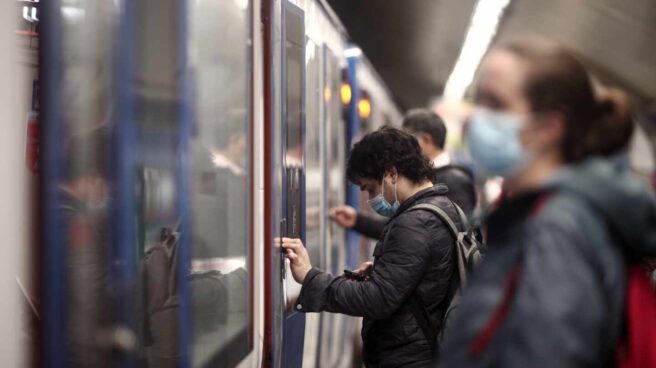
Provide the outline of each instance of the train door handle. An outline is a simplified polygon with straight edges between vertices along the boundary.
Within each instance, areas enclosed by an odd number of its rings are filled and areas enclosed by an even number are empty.
[[[285,250],[281,246],[280,248],[280,267],[281,281],[284,282],[286,278],[286,269],[285,264],[286,254]],[[280,230],[281,238],[286,236],[287,234],[287,223],[286,218],[282,218],[280,221]]]

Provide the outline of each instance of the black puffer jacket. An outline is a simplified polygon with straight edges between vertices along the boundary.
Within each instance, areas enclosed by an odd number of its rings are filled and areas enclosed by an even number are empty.
[[[470,170],[464,166],[454,165],[449,165],[436,168],[432,170],[432,182],[435,184],[444,184],[448,189],[446,196],[459,206],[463,210],[467,216],[471,216],[476,206],[476,193],[473,176]],[[364,235],[374,239],[379,239],[382,232],[388,219],[377,215],[365,213],[358,213],[354,230]]]
[[[455,267],[454,239],[442,221],[426,210],[406,211],[417,203],[430,203],[441,207],[460,225],[455,207],[445,195],[446,187],[438,185],[419,192],[405,201],[386,225],[383,234],[374,251],[375,260],[370,279],[366,281],[356,281],[341,277],[336,277],[312,268],[306,277],[296,307],[298,311],[309,312],[329,311],[364,317],[362,332],[364,361],[367,367],[422,367],[431,365],[432,356],[428,342],[409,308],[409,299],[414,293],[418,294],[435,326],[441,319],[443,305]]]

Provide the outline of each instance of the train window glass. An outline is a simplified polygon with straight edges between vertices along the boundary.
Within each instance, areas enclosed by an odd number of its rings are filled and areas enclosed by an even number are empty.
[[[323,183],[321,155],[321,131],[322,127],[320,114],[322,90],[320,86],[320,56],[319,49],[313,41],[308,39],[305,46],[306,53],[305,57],[306,63],[306,132],[305,143],[306,165],[306,246],[312,263],[325,270],[322,251],[323,247],[322,236],[323,222],[325,218],[322,208],[322,200],[324,187]]]
[[[345,176],[346,144],[345,125],[343,119],[341,102],[339,98],[339,93],[342,82],[339,60],[330,49],[326,48],[325,67],[325,73],[326,87],[330,92],[324,94],[325,107],[327,152],[327,169],[328,181],[327,206],[331,208],[345,203],[345,187],[346,183]],[[345,266],[343,253],[345,236],[344,231],[335,223],[331,221],[327,233],[327,244],[330,244],[328,257],[330,261],[329,269],[335,274],[339,273]]]
[[[113,66],[119,10],[114,2],[94,2],[70,1],[59,13],[50,15],[49,21],[60,15],[62,69],[53,71],[62,79],[47,77],[54,84],[59,84],[55,94],[46,95],[50,107],[57,105],[61,115],[61,125],[46,128],[49,142],[54,137],[60,150],[49,149],[45,154],[52,155],[43,162],[50,167],[45,177],[47,201],[56,200],[55,212],[49,214],[49,227],[55,226],[53,237],[45,240],[50,245],[62,246],[63,253],[55,255],[64,259],[62,263],[49,259],[45,272],[52,272],[54,268],[62,266],[63,281],[48,293],[54,299],[63,298],[63,314],[47,315],[46,319],[56,319],[63,324],[57,331],[49,331],[47,338],[61,341],[66,366],[109,366],[113,352],[97,338],[108,332],[108,327],[112,321],[112,306],[117,302],[109,293],[116,285],[110,275],[111,236],[108,230],[111,226],[111,209],[115,206],[111,194],[112,183],[110,132],[114,125]],[[45,122],[54,123],[58,119],[48,116]],[[52,65],[49,60],[46,73],[53,72]],[[47,340],[49,347],[60,342]],[[59,308],[44,313],[57,313]],[[46,257],[53,255],[46,250]],[[62,362],[53,361],[54,366]],[[48,281],[54,275],[48,274]]]
[[[181,300],[179,284],[179,247],[187,244],[178,243],[182,218],[180,203],[181,183],[185,180],[179,164],[181,155],[180,146],[180,100],[181,80],[179,50],[178,6],[175,0],[151,0],[134,2],[135,18],[139,20],[135,32],[135,66],[133,85],[135,104],[136,155],[137,213],[137,238],[140,257],[140,311],[138,315],[141,352],[148,366],[177,366],[183,352],[179,338],[181,328],[188,328],[179,324]]]
[[[286,145],[285,149],[286,209],[286,236],[294,238],[304,238],[304,217],[305,209],[303,204],[304,184],[305,177],[304,172],[305,158],[303,140],[305,126],[304,95],[305,57],[304,59],[305,41],[303,15],[289,6],[284,8],[285,14],[285,50],[284,55],[285,89],[285,111]],[[287,311],[294,312],[293,305],[300,292],[300,285],[293,280],[287,260],[285,283]]]
[[[302,69],[304,66],[302,58],[302,47],[288,42],[287,48],[286,71],[286,85],[287,89],[286,100],[286,146],[286,158],[285,162],[288,167],[302,167],[303,163],[302,118],[303,120],[302,99],[303,86],[302,83]],[[292,226],[292,231],[287,235],[301,235],[297,232],[301,229],[297,226]]]
[[[251,237],[250,230],[250,169],[249,88],[250,78],[248,1],[197,0],[190,3],[188,52],[192,95],[191,102],[194,127],[190,144],[190,195],[192,267],[190,280],[193,342],[192,353],[192,365],[198,367],[213,365],[232,367],[243,359],[252,348],[250,344],[251,271],[249,267]]]

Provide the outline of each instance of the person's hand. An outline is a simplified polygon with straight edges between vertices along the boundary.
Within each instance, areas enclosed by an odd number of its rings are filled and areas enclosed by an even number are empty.
[[[277,246],[282,246],[285,252],[286,257],[290,260],[290,267],[294,280],[299,283],[303,283],[304,280],[307,274],[312,268],[309,256],[301,240],[296,238],[288,238],[284,237],[282,238],[276,238],[275,241]]]
[[[362,275],[366,277],[369,277],[371,273],[373,266],[373,262],[369,261],[368,261],[361,264],[355,269],[352,271],[354,272]]]
[[[353,228],[356,224],[357,214],[356,210],[352,207],[344,205],[332,208],[330,212],[330,218],[342,227],[349,229]]]

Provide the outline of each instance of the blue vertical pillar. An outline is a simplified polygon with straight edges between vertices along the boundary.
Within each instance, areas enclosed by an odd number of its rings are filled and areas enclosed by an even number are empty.
[[[40,191],[41,203],[41,261],[43,269],[41,274],[43,311],[42,330],[42,359],[44,367],[64,367],[66,362],[66,313],[65,306],[66,282],[65,261],[66,251],[64,233],[64,222],[59,213],[62,201],[58,187],[63,178],[63,166],[62,168],[65,135],[62,116],[63,67],[62,56],[63,49],[61,3],[57,0],[53,0],[40,3],[41,32],[39,71],[42,88],[43,106],[41,130],[42,148],[40,167],[41,183]]]
[[[114,48],[123,50],[116,52],[112,59],[117,83],[114,88],[115,104],[114,122],[111,126],[111,155],[114,159],[110,163],[110,180],[112,184],[112,204],[110,221],[111,227],[109,246],[110,282],[111,298],[114,310],[113,323],[118,327],[136,331],[135,291],[137,283],[137,272],[136,225],[135,214],[137,210],[135,191],[135,166],[136,138],[134,95],[133,87],[134,57],[133,47],[134,13],[133,1],[125,0],[123,4],[119,22],[118,38]],[[129,368],[134,366],[133,356],[127,351],[117,351],[115,357],[117,367]]]
[[[182,71],[178,86],[178,102],[177,106],[178,120],[178,145],[177,150],[178,162],[176,184],[177,209],[180,222],[179,228],[180,236],[178,246],[178,283],[180,298],[180,309],[178,329],[180,359],[177,367],[186,368],[191,366],[191,349],[192,337],[191,324],[192,320],[190,307],[191,303],[191,291],[187,281],[187,276],[191,263],[191,232],[189,200],[189,175],[190,171],[189,152],[189,142],[191,134],[191,117],[192,117],[190,100],[191,82],[188,66],[187,52],[188,48],[188,1],[180,0],[178,4],[178,69]]]
[[[360,131],[360,123],[358,111],[358,103],[360,94],[357,79],[357,69],[359,60],[358,56],[347,57],[347,70],[348,82],[351,88],[352,93],[352,97],[348,107],[347,120],[347,135],[348,151],[351,148]],[[353,269],[358,266],[359,256],[359,235],[353,230],[348,230],[346,235],[347,255],[346,263],[349,269]],[[359,208],[359,188],[351,183],[346,183],[347,187],[346,194],[347,204],[357,209]]]

